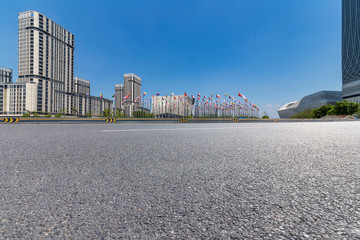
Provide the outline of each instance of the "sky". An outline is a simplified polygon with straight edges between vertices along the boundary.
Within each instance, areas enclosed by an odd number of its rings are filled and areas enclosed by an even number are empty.
[[[253,103],[258,105],[262,114],[266,112],[270,117],[278,118],[277,110],[285,104],[321,90],[341,91],[341,0],[166,0],[64,0],[60,1],[50,0],[0,0],[1,5],[0,24],[0,66],[13,68],[15,81],[17,76],[18,13],[29,10],[38,11],[74,34],[75,38],[74,75],[89,80],[91,84],[91,94],[97,96],[103,93],[105,98],[111,98],[115,91],[115,84],[123,84],[123,73],[134,73],[142,78],[142,90],[153,96],[157,91],[162,95],[173,93],[203,94],[207,95],[228,93],[232,95],[243,94]]]

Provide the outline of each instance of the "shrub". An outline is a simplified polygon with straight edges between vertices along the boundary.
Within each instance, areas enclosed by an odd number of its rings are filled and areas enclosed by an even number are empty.
[[[29,113],[25,113],[21,116],[24,117],[30,117],[30,114]]]
[[[310,109],[308,109],[302,112],[298,113],[297,113],[290,117],[291,118],[311,118],[313,117],[312,112],[314,110]]]

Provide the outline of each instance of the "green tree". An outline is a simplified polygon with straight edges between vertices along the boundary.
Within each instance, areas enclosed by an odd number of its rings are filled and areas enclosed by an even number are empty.
[[[348,110],[348,114],[351,115],[359,112],[360,110],[360,104],[358,103],[350,102],[349,105]]]
[[[124,115],[123,111],[116,110],[116,118],[123,118],[124,116]]]
[[[320,118],[325,116],[328,115],[329,111],[333,109],[333,105],[325,105],[313,110],[312,113],[312,117],[315,118]]]
[[[349,103],[348,101],[344,100],[342,101],[336,102],[334,106],[334,114],[339,115],[348,115]]]
[[[360,108],[360,106],[358,103],[350,102],[346,101],[348,100],[344,100],[342,101],[336,102],[334,106],[334,111],[332,112],[336,115],[351,115],[357,112],[359,112]]]
[[[85,115],[85,118],[91,118],[92,116],[92,114],[90,110],[89,113],[88,111]]]
[[[72,110],[72,114],[75,116],[77,113],[78,112],[76,108],[75,107],[74,105],[71,110]]]
[[[264,119],[269,119],[269,116],[265,115],[261,118]]]
[[[62,116],[65,116],[65,110],[64,109],[60,109],[59,113],[61,117]]]
[[[103,112],[103,116],[106,118],[111,117],[111,113],[110,109],[105,109]]]

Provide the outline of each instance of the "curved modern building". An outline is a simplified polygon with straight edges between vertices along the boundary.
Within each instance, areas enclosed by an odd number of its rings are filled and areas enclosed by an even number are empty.
[[[313,109],[318,108],[324,105],[333,104],[337,102],[342,100],[342,92],[340,91],[320,91],[313,94],[306,96],[300,100],[293,102],[288,103],[281,107],[278,111],[280,118],[289,118],[295,114],[298,113],[302,112],[308,109]]]
[[[360,0],[343,0],[342,3],[342,63],[343,99],[354,102],[360,103]]]

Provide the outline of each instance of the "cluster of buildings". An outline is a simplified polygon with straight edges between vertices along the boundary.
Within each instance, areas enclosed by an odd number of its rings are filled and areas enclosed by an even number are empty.
[[[141,92],[141,78],[133,73],[124,73],[124,83],[115,85],[114,101],[105,98],[92,96],[90,89],[90,81],[74,76],[74,57],[75,39],[74,35],[39,12],[33,11],[27,11],[18,14],[18,79],[13,83],[13,73],[11,69],[4,67],[0,67],[0,116],[20,116],[26,113],[31,114],[41,114],[77,116],[81,117],[90,116],[102,116],[104,112],[119,116],[130,117],[140,113],[145,115],[151,112],[153,117],[160,118],[173,118],[189,116],[201,117],[217,111],[221,108],[229,111],[233,108],[224,99],[224,103],[209,99],[198,100],[197,107],[194,103],[195,97],[190,97],[185,93],[181,95],[160,96],[157,92],[156,96],[144,96],[147,94]]]
[[[4,116],[8,115],[17,116],[27,113],[37,113],[58,114],[84,116],[88,114],[95,116],[101,115],[105,109],[113,109],[113,101],[105,98],[92,96],[90,94],[90,82],[78,77],[74,77],[74,43],[75,39],[73,34],[40,13],[35,11],[27,11],[18,14],[18,80],[13,84],[12,75],[12,70],[8,68],[0,67],[0,115]]]
[[[288,118],[295,114],[303,111],[307,109],[312,109],[320,107],[324,105],[334,104],[338,101],[345,100],[352,102],[360,103],[360,0],[342,0],[342,91],[322,91],[307,96],[297,101],[288,103],[281,107],[278,111],[280,118]]]
[[[132,73],[124,74],[124,84],[115,84],[115,109],[120,112],[127,117],[132,116],[135,111],[143,110],[142,104],[141,83],[141,78],[136,75]]]

